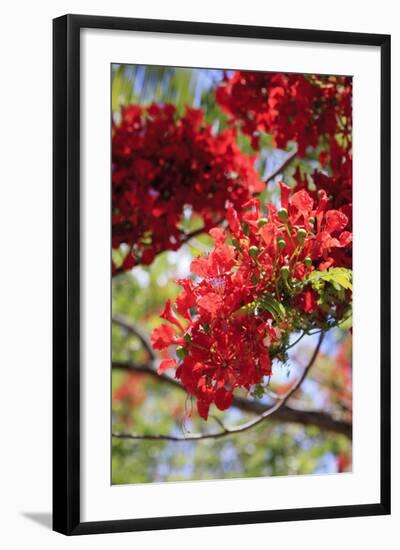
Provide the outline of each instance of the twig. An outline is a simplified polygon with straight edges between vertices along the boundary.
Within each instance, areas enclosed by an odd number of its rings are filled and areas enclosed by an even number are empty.
[[[295,149],[290,153],[289,153],[278,167],[274,169],[272,173],[266,178],[265,183],[267,183],[271,181],[287,167],[295,157],[297,154],[297,149]]]
[[[304,331],[295,341],[287,346],[284,350],[284,352],[286,352],[297,344],[306,334]]]
[[[184,244],[191,240],[192,239],[206,232],[206,229],[203,225],[203,227],[196,229],[189,233],[182,233],[180,244]],[[222,224],[224,220],[222,217],[221,219],[219,219],[215,222],[214,226],[210,226],[210,230],[211,228],[212,227],[217,226]]]
[[[128,323],[126,320],[119,316],[115,316],[112,318],[112,322],[138,338],[148,353],[152,361],[156,360],[156,356],[153,349],[150,341],[146,334],[138,327],[132,323]]]
[[[222,431],[206,434],[200,433],[191,435],[186,437],[158,434],[141,434],[118,432],[112,433],[113,437],[123,439],[137,439],[177,441],[185,441],[211,439],[216,439],[246,431],[254,427],[262,422],[267,418],[283,407],[289,399],[297,390],[301,385],[315,361],[317,357],[325,334],[321,333],[315,349],[309,361],[302,374],[287,393],[283,396],[271,407],[258,417],[234,428],[229,428],[223,427]]]
[[[271,418],[274,421],[300,424],[306,426],[316,426],[323,430],[329,431],[343,435],[350,439],[352,435],[352,428],[351,423],[333,417],[329,414],[320,410],[299,409],[292,406],[285,405],[277,410]],[[142,365],[132,363],[113,361],[112,368],[118,370],[135,373],[142,373],[151,376],[155,381],[167,384],[174,388],[186,393],[186,391],[182,384],[176,379],[166,374],[159,375],[156,370],[156,366],[155,362]],[[232,406],[244,412],[255,415],[263,414],[269,408],[265,404],[258,400],[252,400],[237,396],[233,398]],[[274,398],[279,399],[278,394]]]

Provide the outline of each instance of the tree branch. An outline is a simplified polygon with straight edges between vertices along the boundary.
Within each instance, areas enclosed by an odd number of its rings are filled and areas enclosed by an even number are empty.
[[[205,226],[200,228],[198,228],[198,229],[186,234],[182,232],[182,237],[180,243],[184,244],[191,240],[191,239],[196,237],[206,232]],[[215,226],[221,225],[223,223],[224,219],[218,219],[215,223],[214,227]]]
[[[129,439],[184,441],[218,438],[248,430],[269,417],[274,421],[291,422],[298,423],[306,426],[313,425],[325,430],[341,434],[351,439],[352,433],[352,428],[350,423],[336,419],[324,411],[306,410],[289,407],[286,403],[301,385],[315,361],[323,338],[321,333],[320,339],[309,362],[298,381],[293,385],[291,389],[272,406],[268,408],[262,403],[258,401],[252,401],[238,397],[233,398],[232,406],[253,414],[258,414],[257,418],[235,428],[224,428],[219,432],[207,434],[193,434],[187,437],[183,437],[157,434],[145,434],[113,433],[114,437]],[[147,374],[174,387],[185,391],[180,382],[165,374],[159,376],[152,365],[138,365],[114,362],[112,368],[123,369],[130,372],[138,372]]]
[[[113,323],[122,328],[134,336],[138,338],[148,353],[153,362],[156,358],[155,354],[150,341],[146,333],[140,329],[140,328],[133,324],[128,322],[119,316],[113,316],[112,321]]]
[[[280,422],[300,424],[304,426],[315,426],[323,430],[341,434],[351,439],[352,435],[352,428],[351,423],[334,418],[329,414],[319,410],[312,410],[295,408],[292,406],[285,405],[275,412],[271,420]],[[151,365],[141,365],[114,361],[112,365],[112,369],[123,370],[127,372],[147,374],[159,382],[167,384],[184,392],[187,392],[179,381],[165,374],[159,375]],[[235,396],[233,400],[232,406],[244,412],[256,415],[262,415],[268,408],[265,404],[260,401]]]
[[[204,226],[199,228],[188,233],[181,232],[181,235],[179,244],[182,245],[188,243],[192,239],[201,235],[206,232],[206,228]],[[127,272],[120,266],[115,269],[112,277],[115,277],[121,274]],[[214,227],[222,224],[224,220],[219,218],[215,223]],[[114,234],[114,227],[113,232]],[[164,250],[160,251],[163,252]]]
[[[297,154],[297,149],[295,149],[287,155],[280,165],[275,168],[271,174],[266,178],[265,183],[267,183],[271,181],[287,167],[295,157]]]

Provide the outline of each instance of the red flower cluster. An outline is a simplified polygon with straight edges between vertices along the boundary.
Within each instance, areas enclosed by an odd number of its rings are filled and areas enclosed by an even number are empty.
[[[351,147],[352,107],[351,101],[352,89],[352,77],[310,75],[283,73],[273,73],[238,71],[230,78],[226,78],[216,91],[216,98],[222,109],[231,115],[231,122],[240,122],[242,131],[251,137],[253,148],[258,149],[260,132],[272,133],[276,146],[285,148],[289,140],[297,143],[299,156],[304,156],[308,146],[315,147],[321,142],[321,136],[325,141],[326,149],[321,154],[321,163],[330,160],[333,173],[337,173],[337,167],[347,160]]]
[[[185,115],[179,118],[173,105],[162,105],[153,104],[148,107],[133,105],[122,108],[119,122],[113,124],[112,135],[112,245],[115,250],[123,243],[129,246],[129,251],[120,267],[113,266],[114,271],[128,270],[138,263],[149,265],[159,251],[179,249],[185,236],[181,226],[185,208],[194,216],[201,216],[206,231],[214,226],[223,215],[228,199],[238,209],[253,193],[262,191],[264,184],[260,179],[251,158],[240,151],[235,139],[235,130],[229,129],[216,135],[209,124],[204,121],[202,111],[188,108]]]
[[[277,146],[285,148],[290,140],[296,141],[299,155],[304,156],[308,146],[315,147],[320,144],[322,148],[319,158],[323,168],[329,160],[331,177],[319,171],[312,174],[317,191],[310,191],[307,182],[298,171],[295,177],[297,184],[295,190],[306,189],[316,201],[318,190],[324,190],[330,199],[333,207],[346,215],[349,221],[347,229],[351,231],[352,209],[352,152],[351,148],[352,136],[352,81],[350,77],[254,72],[235,72],[230,79],[225,79],[216,92],[216,98],[222,108],[232,116],[231,122],[239,121],[243,132],[251,136],[253,146],[258,149],[260,132],[272,133]],[[351,267],[352,257],[351,246],[334,249],[332,253],[336,265]]]
[[[342,175],[334,176],[330,176],[315,170],[312,176],[315,188],[311,191],[309,185],[306,175],[302,177],[300,170],[297,170],[294,176],[296,183],[292,191],[306,190],[314,200],[318,200],[319,193],[323,191],[329,200],[330,206],[345,215],[348,221],[346,229],[351,232],[352,230],[352,184],[351,161],[342,167]],[[330,252],[334,261],[332,265],[341,266],[348,268],[352,268],[352,245],[350,244],[343,248],[336,248]]]
[[[343,265],[335,259],[335,251],[346,249],[351,243],[352,235],[347,229],[349,220],[343,212],[334,208],[326,192],[320,189],[316,201],[304,188],[294,192],[287,186],[281,183],[281,210],[271,203],[265,204],[266,216],[262,213],[258,199],[250,199],[239,214],[231,205],[227,212],[228,230],[218,227],[210,230],[216,246],[209,255],[195,258],[190,266],[193,277],[178,281],[183,289],[173,305],[168,301],[160,317],[170,322],[154,329],[151,339],[153,348],[160,351],[175,345],[175,357],[161,361],[159,372],[176,367],[176,377],[181,380],[187,391],[196,397],[199,414],[206,419],[212,402],[222,411],[230,406],[236,387],[249,390],[271,374],[271,359],[284,356],[290,333],[315,329],[325,330],[341,319],[350,301],[350,291],[345,279],[342,287],[336,280],[332,286],[326,282],[335,277],[330,267],[339,268]],[[343,279],[346,270],[337,269]]]

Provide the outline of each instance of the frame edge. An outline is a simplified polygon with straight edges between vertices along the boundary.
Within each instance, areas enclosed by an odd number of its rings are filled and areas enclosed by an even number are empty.
[[[79,283],[80,279],[79,268],[79,122],[79,72],[75,71],[79,64],[79,29],[71,16],[64,16],[53,20],[53,432],[53,530],[70,535],[80,522],[80,509],[79,418],[80,414],[79,393],[79,331]]]
[[[214,23],[152,20],[70,14],[53,19],[53,530],[66,535],[90,534],[129,531],[174,529],[181,528],[339,518],[390,514],[390,253],[390,35],[233,25]],[[79,151],[79,101],[80,59],[79,34],[81,28],[98,28],[152,32],[243,37],[289,40],[380,46],[381,50],[381,403],[386,403],[381,409],[381,502],[373,504],[332,507],[213,514],[91,522],[80,522],[80,462],[79,452],[80,420],[79,351],[80,343],[79,270],[80,266],[79,179],[80,160]]]

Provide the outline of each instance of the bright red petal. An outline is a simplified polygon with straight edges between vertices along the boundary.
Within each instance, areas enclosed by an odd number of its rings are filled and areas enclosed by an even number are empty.
[[[166,320],[170,322],[176,326],[181,332],[185,332],[175,313],[172,308],[171,301],[172,300],[168,299],[163,310],[160,315],[161,318]]]
[[[222,298],[218,295],[214,293],[210,292],[198,300],[197,303],[200,307],[204,309],[213,315],[217,313],[223,304]]]
[[[215,395],[215,404],[219,410],[225,410],[231,406],[233,398],[233,394],[231,391],[227,391],[225,388],[221,388],[219,389],[218,389]]]
[[[162,374],[166,371],[177,367],[178,363],[175,359],[170,358],[162,361],[159,366],[157,370],[158,374]]]
[[[293,194],[291,200],[291,204],[296,207],[300,214],[307,218],[311,215],[312,210],[314,201],[307,192],[303,189]]]
[[[192,273],[204,278],[208,276],[210,271],[210,265],[209,256],[205,257],[203,257],[199,256],[199,257],[193,259],[191,263],[190,269]]]
[[[335,231],[342,231],[348,225],[348,220],[347,216],[343,213],[337,210],[328,210],[325,215],[326,224],[325,229],[328,233],[332,233]]]
[[[270,357],[268,353],[265,353],[260,355],[259,360],[259,365],[264,375],[267,376],[271,375],[271,364]]]
[[[151,341],[152,347],[156,350],[162,350],[174,343],[176,335],[175,331],[170,325],[162,324],[154,329],[151,335]]]
[[[209,233],[217,246],[220,245],[224,244],[226,240],[226,234],[224,229],[217,227],[210,229]]]
[[[209,409],[210,405],[209,403],[201,400],[198,400],[197,402],[197,406],[198,414],[205,420],[209,419],[208,418]]]

